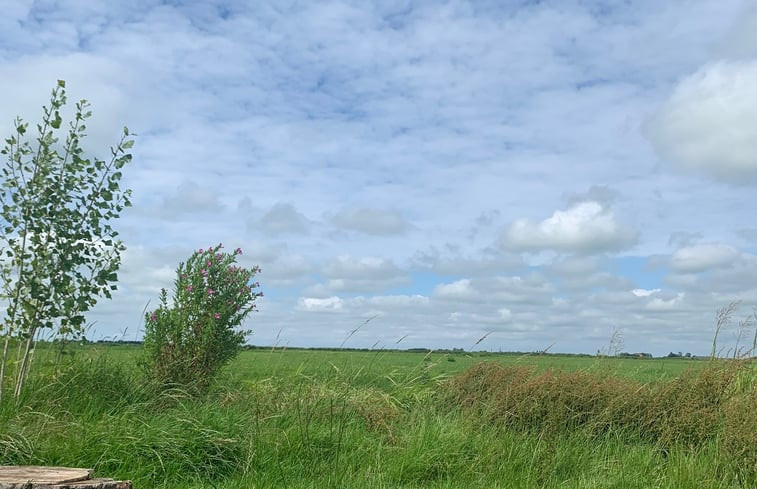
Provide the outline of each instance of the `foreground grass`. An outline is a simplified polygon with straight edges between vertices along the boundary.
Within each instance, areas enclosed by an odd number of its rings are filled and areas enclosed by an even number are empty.
[[[754,488],[757,475],[751,442],[755,440],[755,385],[748,365],[729,378],[730,370],[702,362],[596,359],[508,356],[482,357],[373,352],[248,351],[239,356],[212,392],[198,400],[179,390],[158,393],[143,384],[133,364],[136,348],[105,349],[104,356],[85,350],[33,379],[22,407],[6,407],[0,414],[0,462],[7,464],[44,464],[94,467],[100,475],[134,480],[136,488],[317,488],[332,487],[389,488],[545,487],[608,488]],[[671,424],[634,424],[636,410],[619,408],[612,393],[631,395],[639,389],[640,397],[616,397],[622,401],[667,400],[656,404]],[[702,432],[695,418],[675,418],[697,402],[697,397],[679,397],[697,385],[705,396],[704,412],[712,414]],[[482,359],[496,360],[498,366],[476,366]]]

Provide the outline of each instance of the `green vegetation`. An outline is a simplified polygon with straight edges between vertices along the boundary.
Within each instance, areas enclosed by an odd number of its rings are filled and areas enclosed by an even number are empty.
[[[60,114],[67,102],[64,80],[59,80],[51,95],[50,105],[43,108],[43,117],[33,143],[29,143],[28,124],[16,118],[13,132],[0,152],[6,162],[0,169],[0,296],[4,307],[0,322],[0,336],[3,341],[3,352],[0,358],[0,405],[3,401],[3,390],[7,383],[12,387],[16,401],[21,394],[30,369],[32,345],[42,329],[60,337],[83,335],[86,312],[102,297],[110,298],[115,289],[121,253],[125,248],[111,224],[130,203],[130,191],[119,188],[123,168],[133,157],[128,151],[133,145],[126,127],[108,161],[86,157],[81,145],[86,136],[86,123],[91,114],[87,100],[77,102],[74,116],[63,139],[59,135],[63,121]],[[23,342],[23,352],[20,361],[12,364],[8,362],[10,342],[15,339]]]
[[[6,405],[0,414],[0,461],[4,463],[88,466],[105,476],[134,479],[137,488],[313,488],[336,487],[375,488],[558,488],[733,488],[754,488],[757,477],[757,391],[753,363],[683,359],[635,359],[487,354],[282,350],[247,350],[234,359],[207,393],[198,397],[178,389],[154,391],[135,366],[140,346],[69,346],[63,356],[54,344],[38,350],[39,366],[20,405]]]
[[[201,249],[193,253],[186,263],[181,263],[177,270],[172,301],[168,302],[166,289],[162,289],[159,308],[145,314],[145,326],[143,367],[150,378],[165,387],[180,387],[200,392],[207,388],[224,365],[237,355],[249,332],[238,329],[247,315],[255,309],[255,300],[263,294],[253,290],[260,284],[251,281],[260,268],[244,269],[236,265],[236,257],[243,252],[239,247],[232,253],[221,252],[222,244],[205,250]]]

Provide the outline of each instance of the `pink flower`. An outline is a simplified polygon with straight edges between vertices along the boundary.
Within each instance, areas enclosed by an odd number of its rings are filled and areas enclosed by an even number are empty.
[[[214,290],[212,289],[208,289],[208,291],[207,291],[209,296],[212,296],[214,294]]]
[[[193,287],[192,285],[188,285],[186,290],[189,292],[192,292],[193,291]]]
[[[201,271],[201,275],[203,276],[207,276],[207,271],[206,269],[202,269]]]
[[[208,267],[212,266],[212,261],[208,260],[206,263],[207,268]]]
[[[237,254],[242,254],[242,250],[241,247],[238,247],[235,251],[234,253]]]
[[[214,313],[214,319],[220,319],[220,314],[218,313]]]
[[[198,250],[198,253],[203,253],[203,249],[202,248]]]
[[[153,312],[150,317],[150,321],[152,322],[156,322],[157,318],[156,319],[156,314]]]

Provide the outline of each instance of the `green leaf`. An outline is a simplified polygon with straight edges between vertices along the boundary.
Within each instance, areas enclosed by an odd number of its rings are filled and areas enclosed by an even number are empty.
[[[65,88],[66,82],[65,84],[65,80],[57,80],[57,86],[61,88]]]
[[[51,127],[55,129],[59,129],[61,125],[62,121],[62,119],[58,111],[55,112],[55,117],[50,123]]]

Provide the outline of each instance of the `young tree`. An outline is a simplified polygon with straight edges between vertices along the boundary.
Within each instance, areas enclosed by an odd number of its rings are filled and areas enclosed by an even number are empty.
[[[120,189],[121,170],[133,157],[126,151],[134,145],[126,127],[108,161],[86,157],[81,144],[86,135],[86,121],[92,115],[87,100],[77,102],[74,119],[69,123],[66,139],[62,144],[58,136],[63,122],[60,112],[66,103],[65,82],[59,80],[51,95],[50,106],[43,107],[44,114],[33,143],[27,140],[28,124],[17,118],[14,125],[15,130],[0,153],[5,156],[0,187],[0,278],[3,300],[6,304],[4,321],[0,327],[4,340],[0,370],[0,403],[9,365],[9,343],[16,338],[20,346],[14,374],[14,397],[18,398],[29,370],[30,354],[35,336],[40,329],[49,329],[60,335],[81,334],[84,328],[85,314],[102,296],[110,298],[115,286],[123,244],[110,224],[130,202],[131,191]]]

